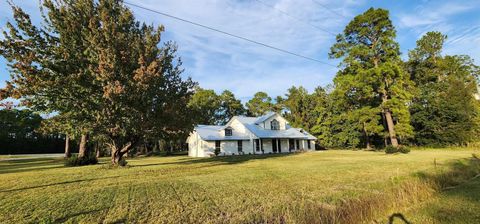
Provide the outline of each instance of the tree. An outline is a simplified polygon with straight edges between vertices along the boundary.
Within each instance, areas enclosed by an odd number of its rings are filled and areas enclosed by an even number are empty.
[[[79,103],[79,98],[94,93],[85,91],[82,74],[86,72],[88,66],[81,54],[86,48],[78,45],[80,35],[78,27],[82,25],[73,14],[65,21],[57,16],[60,12],[52,10],[47,15],[43,14],[45,22],[43,27],[38,28],[32,25],[30,18],[21,8],[11,5],[14,16],[15,24],[8,22],[6,26],[9,32],[4,32],[4,38],[0,43],[0,54],[6,58],[11,72],[11,80],[7,82],[6,87],[1,90],[0,99],[10,97],[22,99],[22,103],[36,111],[47,113],[55,112],[68,114],[72,117],[68,121],[75,125],[76,129],[82,130],[84,136],[88,131],[88,123],[81,121],[90,114],[86,113],[91,104],[85,103]],[[43,8],[52,8],[54,4],[52,1],[44,1]],[[80,148],[79,152],[83,154],[87,148]],[[61,22],[66,24],[68,20],[69,26],[60,26]]]
[[[24,103],[36,110],[49,113],[56,112],[67,118],[81,134],[85,144],[89,134],[104,135],[112,152],[112,163],[117,164],[130,149],[155,136],[165,136],[187,132],[193,128],[193,124],[189,122],[177,122],[190,113],[187,104],[193,92],[194,83],[190,79],[184,80],[179,76],[183,72],[180,59],[176,59],[176,46],[171,42],[164,43],[160,48],[162,27],[147,26],[136,21],[131,11],[118,0],[81,0],[73,2],[61,0],[57,1],[45,0],[43,4],[44,20],[43,26],[39,28],[33,26],[28,16],[19,8],[12,5],[16,26],[7,23],[9,30],[0,44],[0,53],[7,59],[12,70],[12,80],[2,92],[3,97],[10,96],[21,98]]]
[[[426,145],[450,145],[467,144],[477,139],[479,123],[478,120],[480,112],[478,103],[474,98],[477,84],[476,77],[479,73],[479,69],[468,56],[442,56],[441,52],[445,41],[447,37],[439,32],[429,32],[418,40],[416,48],[409,52],[409,60],[406,65],[417,88],[417,93],[413,101],[410,111],[412,115],[412,125],[415,131],[415,140],[417,144]]]
[[[263,92],[259,92],[255,93],[254,97],[246,103],[246,106],[248,110],[248,114],[252,116],[260,116],[265,114],[266,112],[275,110],[274,109],[274,104],[272,101],[272,99],[267,93]]]
[[[196,88],[195,93],[192,97],[188,104],[189,107],[194,111],[195,111],[196,123],[207,125],[213,125],[218,123],[218,119],[222,102],[221,98],[213,90],[209,90],[198,88]]]
[[[391,144],[396,147],[398,143],[397,135],[402,138],[410,137],[412,133],[407,105],[411,98],[410,90],[412,85],[408,76],[403,70],[400,58],[399,45],[395,42],[396,32],[391,21],[387,10],[371,8],[362,14],[355,17],[346,27],[343,33],[338,35],[336,43],[331,48],[330,57],[343,59],[340,70],[335,78],[336,94],[341,97],[346,109],[355,110],[368,110],[368,108],[376,108],[380,109]],[[371,116],[368,120],[375,120]]]
[[[246,110],[244,106],[241,102],[240,100],[236,99],[234,95],[231,91],[225,90],[224,90],[220,96],[220,102],[221,100],[220,107],[218,123],[223,124],[227,123],[233,116],[244,115],[246,114]]]
[[[6,107],[8,108],[0,110],[0,144],[2,147],[0,154],[36,153],[47,153],[58,152],[61,150],[63,141],[62,136],[58,133],[53,133],[45,134],[39,131],[41,124],[44,120],[39,114],[27,109],[15,109]]]
[[[64,133],[65,137],[65,147],[64,158],[70,158],[71,156],[71,152],[70,141],[73,140],[78,133],[75,133],[75,128],[71,126],[71,123],[66,120],[68,116],[57,115],[43,120],[42,121],[38,131],[44,134],[53,134]]]
[[[323,99],[325,92],[322,88],[318,87],[313,94],[309,94],[308,91],[303,87],[294,87],[289,88],[287,93],[281,103],[284,107],[285,111],[284,117],[295,127],[300,127],[308,131],[311,131],[311,129],[316,123],[317,117],[318,115],[314,113],[318,103],[324,103]]]

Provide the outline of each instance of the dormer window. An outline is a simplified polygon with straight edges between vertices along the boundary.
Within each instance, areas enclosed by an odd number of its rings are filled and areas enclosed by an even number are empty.
[[[280,130],[280,126],[279,122],[275,119],[271,121],[271,130]]]
[[[232,136],[233,130],[230,128],[226,128],[225,131],[225,136]]]

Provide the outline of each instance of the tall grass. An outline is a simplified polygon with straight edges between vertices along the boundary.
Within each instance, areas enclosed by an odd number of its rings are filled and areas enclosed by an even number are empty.
[[[388,189],[380,193],[373,193],[357,198],[351,198],[342,200],[335,205],[320,203],[314,201],[297,204],[293,206],[289,205],[283,206],[274,213],[266,211],[259,217],[255,217],[250,221],[254,223],[347,223],[351,224],[368,222],[383,217],[389,217],[390,221],[396,218],[403,218],[402,214],[398,212],[427,199],[442,191],[454,188],[459,185],[479,176],[480,174],[480,158],[475,154],[468,160],[457,161],[451,164],[449,168],[442,170],[437,170],[433,173],[420,172],[416,174],[416,178],[409,178],[398,184],[394,184]]]

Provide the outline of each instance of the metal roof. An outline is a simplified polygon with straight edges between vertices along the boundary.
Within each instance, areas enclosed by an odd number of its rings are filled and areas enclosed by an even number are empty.
[[[230,120],[236,119],[250,131],[254,135],[252,136],[246,133],[240,133],[233,131],[232,136],[224,136],[223,130],[229,126],[230,122],[224,126],[206,125],[198,125],[195,129],[200,136],[203,140],[248,140],[252,138],[272,138],[295,139],[301,139],[316,140],[317,138],[305,131],[301,129],[297,128],[293,128],[286,124],[286,130],[273,130],[265,129],[258,125],[260,123],[266,120],[277,113],[272,112],[259,117],[255,117],[235,116]]]

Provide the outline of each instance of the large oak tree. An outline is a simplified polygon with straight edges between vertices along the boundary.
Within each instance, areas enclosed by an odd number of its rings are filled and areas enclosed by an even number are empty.
[[[15,24],[8,24],[8,32],[4,33],[5,39],[0,42],[0,53],[9,61],[12,77],[3,91],[2,97],[18,97],[31,108],[48,113],[55,112],[67,117],[67,121],[72,123],[86,138],[88,134],[103,135],[108,141],[112,154],[112,163],[116,163],[133,147],[153,137],[176,135],[190,131],[192,127],[187,104],[192,93],[194,84],[190,79],[184,81],[181,77],[181,62],[176,56],[176,46],[170,42],[161,44],[161,34],[164,28],[151,26],[137,22],[132,13],[120,0],[80,0],[76,1],[62,0],[44,0],[41,9],[45,16],[41,27],[34,26],[27,15],[20,8],[13,6]]]

